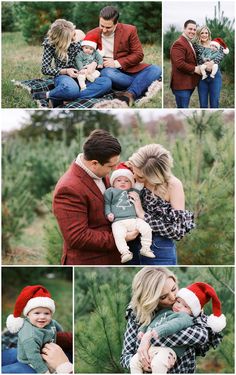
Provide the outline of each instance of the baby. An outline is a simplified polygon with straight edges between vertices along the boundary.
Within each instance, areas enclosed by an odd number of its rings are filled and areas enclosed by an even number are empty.
[[[202,64],[201,63],[200,68],[202,76],[202,80],[206,79],[207,75],[206,70],[207,66],[205,63],[206,62],[210,61],[214,61],[214,64],[211,72],[210,77],[214,78],[218,70],[218,64],[222,61],[224,54],[228,54],[229,50],[224,42],[221,38],[216,38],[210,42],[210,48],[203,48],[203,51],[201,55],[201,61],[205,62]],[[216,64],[216,60],[217,58],[217,62]],[[223,49],[223,54],[222,52]]]
[[[96,78],[100,77],[100,73],[98,70],[94,70],[94,72],[90,73],[91,74],[87,73],[87,67],[90,63],[95,62],[97,63],[97,68],[102,68],[103,66],[103,58],[96,48],[97,48],[97,44],[96,40],[90,32],[89,36],[86,36],[82,42],[81,43],[82,51],[81,51],[76,55],[75,60],[76,66],[79,71],[78,80],[81,91],[82,90],[86,89],[86,82],[85,84],[86,79],[91,82],[94,82]]]
[[[213,312],[207,319],[207,324],[214,332],[219,332],[225,328],[226,324],[226,318],[221,312],[221,304],[213,287],[207,283],[197,282],[178,291],[176,301],[173,305],[172,309],[164,308],[158,311],[149,325],[140,327],[138,335],[138,339],[142,339],[144,335],[151,340],[152,338],[157,339],[169,336],[198,323],[193,319],[200,315],[203,307],[211,298],[212,300]],[[175,364],[177,357],[181,357],[187,348],[187,346],[175,346],[174,348],[157,346],[151,345],[148,352],[150,357],[152,373],[160,374],[165,373]],[[130,365],[130,369],[131,373],[143,373],[142,363],[139,359],[138,352],[131,358]],[[171,359],[172,366],[170,366],[170,357]]]
[[[141,243],[142,247],[140,251],[141,255],[151,258],[156,258],[150,247],[152,242],[152,231],[148,223],[146,223],[143,219],[137,218],[135,208],[132,200],[128,193],[132,191],[140,192],[134,188],[134,177],[132,172],[128,169],[122,169],[122,168],[114,171],[111,176],[110,181],[112,187],[107,189],[104,194],[105,204],[105,214],[109,221],[112,222],[112,230],[117,248],[121,254],[121,263],[125,263],[133,258],[133,254],[129,250],[129,248],[125,239],[127,232],[137,230],[141,233]]]
[[[56,321],[52,319],[52,316],[55,311],[55,304],[46,288],[40,285],[34,285],[23,288],[16,301],[13,316],[12,314],[8,316],[6,324],[8,329],[11,333],[18,333],[17,356],[18,361],[29,365],[38,373],[49,373],[50,371],[41,356],[41,348],[47,343],[56,342],[56,335],[57,331],[62,331],[61,326]],[[21,318],[22,312],[25,318]]]

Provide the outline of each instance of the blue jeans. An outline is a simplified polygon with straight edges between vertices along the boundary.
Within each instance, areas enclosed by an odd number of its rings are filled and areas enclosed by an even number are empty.
[[[195,89],[181,90],[176,90],[172,89],[172,91],[175,96],[175,97],[177,108],[188,108],[189,106],[190,99],[192,94],[194,90]]]
[[[2,353],[2,373],[13,373],[17,374],[36,373],[36,371],[28,365],[20,362],[17,359],[17,349],[13,348],[12,349],[4,350]]]
[[[151,248],[157,258],[150,258],[141,256],[139,252],[141,247],[140,240],[132,241],[132,244],[129,243],[130,249],[133,253],[133,259],[126,264],[133,265],[175,265],[177,264],[176,247],[174,241],[157,235],[153,235]]]
[[[211,78],[210,73],[206,73],[209,75],[206,79],[200,81],[198,85],[198,91],[200,106],[200,108],[208,108],[209,103],[210,101],[210,108],[219,108],[219,104],[220,94],[222,86],[222,78],[220,70],[218,68],[217,74],[216,72],[215,78]]]
[[[150,65],[141,71],[137,73],[128,73],[115,68],[105,68],[101,70],[101,76],[110,78],[112,82],[113,89],[120,90],[124,90],[126,89],[133,94],[135,98],[139,98],[145,93],[152,82],[160,78],[162,72],[160,67],[155,65]]]
[[[100,97],[107,93],[111,91],[112,83],[110,79],[106,77],[100,77],[96,79],[94,83],[86,82],[87,88],[81,91],[79,86],[77,80],[72,78],[67,75],[60,75],[55,77],[54,81],[55,87],[54,89],[50,90],[49,94],[49,98],[53,101],[53,104],[60,105],[65,100],[74,100],[78,98],[83,99],[95,98]]]

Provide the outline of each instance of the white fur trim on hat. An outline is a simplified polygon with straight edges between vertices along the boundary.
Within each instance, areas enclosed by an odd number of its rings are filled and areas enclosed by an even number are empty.
[[[198,316],[200,314],[201,310],[201,305],[199,300],[197,296],[190,290],[186,288],[183,288],[178,291],[177,296],[178,297],[182,298],[187,304],[190,308],[194,317]]]
[[[22,327],[24,323],[24,319],[20,317],[15,318],[13,314],[10,314],[7,318],[6,322],[6,326],[8,330],[12,333],[17,333]]]
[[[229,54],[229,49],[227,48],[225,49],[223,49],[224,54],[227,54],[225,55]]]
[[[95,51],[97,47],[97,43],[92,41],[86,40],[85,40],[81,42],[81,46],[89,46],[95,49]]]
[[[55,311],[55,306],[54,302],[51,298],[47,297],[34,297],[36,298],[32,298],[29,300],[24,308],[23,313],[24,316],[28,316],[27,315],[32,309],[40,307],[44,307],[47,308],[52,311],[53,314]]]
[[[112,187],[113,186],[115,179],[119,177],[124,176],[128,178],[131,182],[132,183],[132,187],[134,187],[134,182],[135,184],[134,177],[134,176],[132,172],[128,169],[123,168],[119,168],[112,172],[110,179],[110,183]]]
[[[215,332],[219,332],[223,330],[225,328],[226,324],[226,318],[224,314],[222,314],[218,317],[213,314],[211,314],[207,319],[207,325]]]

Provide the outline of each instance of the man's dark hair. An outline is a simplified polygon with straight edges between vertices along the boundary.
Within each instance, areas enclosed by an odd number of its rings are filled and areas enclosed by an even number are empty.
[[[187,20],[186,22],[185,20],[184,27],[185,29],[188,25],[189,24],[191,23],[197,25],[196,21],[192,20]]]
[[[119,16],[119,12],[118,11],[115,7],[111,6],[105,6],[100,12],[100,17],[104,19],[105,20],[112,20],[114,24],[116,24],[118,20]]]
[[[114,137],[106,130],[99,129],[91,132],[89,136],[85,142],[83,146],[83,151],[85,160],[96,160],[102,165],[108,162],[112,157],[120,155],[121,151],[121,146],[118,140]]]

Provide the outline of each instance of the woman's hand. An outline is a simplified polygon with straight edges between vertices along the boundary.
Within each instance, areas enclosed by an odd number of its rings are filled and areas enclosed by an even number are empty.
[[[150,357],[148,351],[151,345],[151,339],[152,335],[151,331],[149,331],[145,333],[142,338],[137,352],[138,352],[139,360],[141,361],[142,365],[145,369],[149,369],[150,367]]]
[[[87,65],[86,66],[87,70],[87,74],[92,74],[95,70],[97,66],[97,64],[94,60],[93,62]]]
[[[55,371],[57,367],[65,363],[69,362],[68,358],[67,357],[63,351],[60,346],[54,343],[47,343],[42,349],[42,353],[41,355],[44,361],[47,363],[48,367],[53,368]]]
[[[141,201],[138,193],[134,191],[132,191],[128,194],[132,201],[134,205],[136,213],[139,219],[144,219],[144,215],[145,213],[142,207]]]
[[[79,72],[77,69],[72,68],[68,68],[66,69],[62,69],[60,72],[61,75],[67,75],[73,78],[76,78],[78,76]]]
[[[206,65],[206,70],[209,72],[211,72],[214,64],[214,61],[209,61],[205,63]]]

